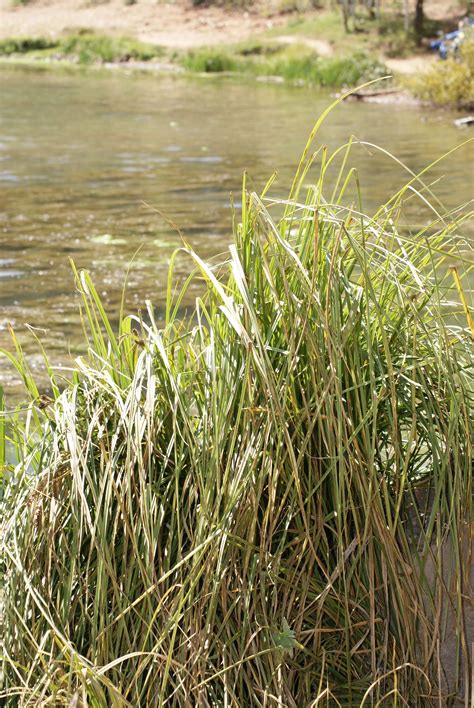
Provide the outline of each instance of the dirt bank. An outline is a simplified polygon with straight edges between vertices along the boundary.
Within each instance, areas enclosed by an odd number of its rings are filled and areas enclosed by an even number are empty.
[[[280,12],[284,4],[275,0],[255,0],[248,11],[226,9],[219,7],[193,7],[190,0],[176,0],[172,4],[155,0],[138,0],[134,5],[125,5],[124,0],[31,0],[25,5],[14,5],[12,0],[0,0],[0,38],[45,36],[52,37],[80,29],[88,29],[100,33],[134,37],[142,41],[178,49],[232,44],[273,28],[286,25],[291,15]],[[457,0],[425,0],[425,13],[433,19],[453,18],[461,14],[461,3]],[[327,55],[327,37],[321,32],[307,38],[323,56]],[[317,11],[303,13],[306,19],[319,16]]]
[[[155,0],[141,0],[133,5],[125,5],[123,0],[112,0],[99,4],[87,4],[82,0],[36,0],[33,4],[12,6],[11,0],[0,0],[0,38],[25,36],[32,37],[39,36],[52,37],[80,29],[89,29],[103,34],[126,35],[147,42],[163,46],[183,49],[209,45],[229,44],[244,40],[251,36],[287,23],[287,16],[264,17],[257,9],[251,12],[225,10],[218,7],[193,8],[190,2],[159,3]]]

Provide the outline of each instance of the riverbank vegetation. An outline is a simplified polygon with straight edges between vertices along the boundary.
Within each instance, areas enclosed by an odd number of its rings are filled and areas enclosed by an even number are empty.
[[[162,324],[149,303],[142,317],[120,315],[117,329],[112,325],[87,272],[76,272],[88,351],[69,376],[49,367],[50,391],[40,391],[17,342],[9,357],[23,377],[29,402],[1,428],[2,498],[3,662],[1,695],[8,705],[243,705],[372,705],[386,698],[390,705],[449,705],[470,674],[464,619],[467,600],[466,547],[472,508],[473,323],[463,283],[469,259],[462,233],[464,220],[474,217],[467,207],[446,214],[421,176],[414,176],[372,215],[364,214],[362,188],[350,164],[352,150],[361,147],[351,141],[331,154],[312,145],[321,121],[317,122],[286,200],[270,200],[271,181],[261,196],[243,189],[241,211],[234,213],[234,239],[226,261],[207,263],[185,245],[172,259]],[[420,197],[432,218],[416,232],[403,227],[404,202]],[[198,279],[202,290],[193,313],[183,314],[183,294]],[[173,272],[178,259],[187,258],[191,273],[179,287]],[[444,654],[447,626],[453,636],[448,673]]]
[[[298,82],[331,87],[352,86],[363,81],[371,80],[386,75],[387,70],[382,63],[362,49],[356,50],[339,56],[323,57],[312,47],[299,42],[288,44],[269,39],[251,41],[228,47],[200,48],[187,51],[174,51],[128,38],[109,37],[85,31],[54,40],[42,38],[0,40],[0,56],[23,57],[41,61],[62,60],[84,65],[109,63],[150,62],[151,67],[156,62],[183,67],[188,71],[200,73],[234,73],[251,76],[266,76],[279,77],[290,82]]]
[[[125,37],[113,37],[86,30],[55,39],[42,37],[30,38],[12,38],[0,40],[0,56],[13,57],[28,57],[34,60],[65,60],[84,65],[88,65],[96,63],[138,61],[149,61],[163,57],[164,51],[161,47]]]
[[[313,49],[303,44],[289,45],[270,41],[245,43],[225,48],[204,48],[182,52],[170,52],[163,48],[138,42],[127,38],[115,38],[87,33],[65,37],[57,41],[41,38],[0,40],[0,56],[23,58],[41,62],[62,61],[85,66],[118,63],[145,68],[147,62],[150,67],[183,68],[192,73],[218,74],[227,73],[245,76],[278,78],[291,83],[302,83],[326,87],[354,86],[358,83],[382,77],[388,73],[384,64],[362,50],[336,57],[322,57]]]
[[[419,88],[414,91],[438,103],[469,105],[466,92],[472,91],[472,59],[466,50],[463,62],[449,62],[446,68],[438,61],[425,82],[419,65],[430,66],[425,39],[454,28],[467,9],[462,2],[447,16],[441,12],[438,2],[422,3],[422,23],[417,25],[414,4],[387,2],[378,3],[323,3],[317,8],[299,3],[266,7],[258,3],[227,11],[235,23],[245,10],[245,17],[277,17],[278,21],[269,20],[265,30],[259,25],[255,32],[242,41],[226,30],[225,10],[221,7],[222,21],[202,19],[202,24],[224,28],[206,34],[210,43],[205,43],[199,35],[199,27],[189,30],[190,15],[218,10],[213,5],[202,8],[181,8],[183,26],[174,46],[163,30],[148,31],[153,41],[146,41],[146,28],[156,16],[138,1],[130,12],[144,12],[140,32],[131,21],[136,35],[118,36],[115,26],[112,34],[107,32],[107,16],[94,26],[76,26],[82,10],[78,6],[71,15],[72,28],[60,25],[54,30],[55,14],[51,14],[52,30],[43,35],[0,38],[0,56],[16,59],[48,62],[65,61],[83,65],[116,63],[130,66],[185,69],[192,72],[215,73],[228,72],[260,77],[269,76],[291,81],[331,87],[349,86],[384,75],[405,71],[419,79]],[[38,4],[34,2],[21,10],[23,21],[34,11]],[[170,34],[176,33],[176,27],[168,20]],[[40,13],[38,22],[31,27],[43,27]],[[90,23],[94,15],[89,12],[85,18]],[[129,12],[121,7],[121,19]],[[442,87],[447,80],[448,90],[443,92]],[[96,6],[103,9],[108,3]],[[162,37],[163,45],[155,38]],[[159,16],[165,11],[160,7]]]
[[[362,50],[336,57],[321,57],[314,48],[308,47],[304,43],[288,44],[268,39],[261,41],[250,41],[230,47],[201,48],[187,51],[170,51],[164,48],[130,39],[105,36],[86,31],[54,40],[45,38],[15,39],[0,40],[0,56],[28,58],[41,61],[62,60],[84,65],[109,63],[150,62],[151,67],[155,61],[183,67],[188,71],[200,73],[234,73],[251,76],[275,76],[291,82],[300,82],[331,87],[350,86],[360,82],[381,77],[388,72],[382,63]]]
[[[358,83],[382,77],[387,74],[387,70],[381,62],[361,51],[337,57],[320,57],[315,50],[303,45],[261,44],[257,43],[234,47],[230,50],[210,49],[199,49],[191,51],[180,60],[185,68],[194,72],[207,73],[236,72],[246,75],[265,77],[279,77],[290,82],[301,82],[326,87],[354,86]]]
[[[469,30],[456,56],[451,56],[445,61],[436,65],[419,77],[414,77],[408,84],[414,94],[423,99],[438,105],[449,105],[470,110],[474,109],[474,29]]]

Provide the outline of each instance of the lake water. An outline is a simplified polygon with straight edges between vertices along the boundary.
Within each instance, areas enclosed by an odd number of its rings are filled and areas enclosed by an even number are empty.
[[[169,256],[182,242],[179,233],[206,258],[224,251],[231,240],[230,193],[238,201],[243,170],[248,171],[250,188],[260,189],[275,169],[280,175],[272,194],[284,196],[313,123],[332,99],[318,90],[227,79],[140,75],[120,72],[42,71],[10,66],[0,69],[0,347],[11,348],[6,323],[13,323],[34,366],[40,365],[38,347],[24,325],[38,327],[54,362],[67,364],[68,353],[81,350],[78,305],[69,260],[89,269],[112,314],[117,311],[127,266],[135,254],[128,283],[127,311],[136,311],[147,297],[159,307],[163,297]],[[469,137],[453,125],[454,113],[402,106],[365,105],[351,102],[339,106],[322,129],[318,142],[335,148],[351,136],[378,144],[395,154],[413,170],[418,170]],[[404,182],[403,168],[375,151],[357,146],[353,162],[360,169],[366,211],[375,208]],[[472,147],[466,145],[432,171],[430,181],[439,180],[435,189],[448,208],[472,198]],[[4,358],[0,358],[0,384],[15,393],[15,379]],[[428,214],[414,202],[408,214],[412,223],[426,222]],[[179,269],[184,273],[189,264],[182,258]]]

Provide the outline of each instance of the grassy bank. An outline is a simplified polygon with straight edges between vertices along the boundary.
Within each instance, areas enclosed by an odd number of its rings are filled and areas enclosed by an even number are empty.
[[[174,64],[191,72],[204,73],[234,73],[251,76],[276,76],[291,82],[303,82],[316,85],[335,87],[346,86],[385,75],[386,70],[380,61],[361,50],[346,53],[338,57],[320,57],[316,51],[302,44],[290,46],[266,39],[223,48],[204,48],[186,51],[175,51],[125,38],[113,38],[86,32],[53,40],[42,38],[24,38],[0,40],[0,56],[15,58],[26,58],[39,61],[63,61],[86,65],[109,63],[149,62],[152,67],[156,62]]]
[[[235,216],[234,242],[224,263],[206,263],[186,247],[172,259],[164,325],[157,325],[151,305],[143,319],[121,315],[118,332],[113,330],[87,272],[75,273],[81,295],[89,355],[79,360],[69,382],[50,370],[51,399],[41,395],[18,345],[9,357],[23,375],[29,402],[8,424],[9,464],[5,464],[5,430],[0,444],[4,480],[2,504],[3,654],[2,696],[9,706],[42,704],[108,706],[183,705],[372,705],[383,699],[412,705],[448,704],[462,682],[461,659],[468,660],[463,618],[466,603],[464,539],[472,504],[472,321],[463,291],[462,222],[473,213],[444,214],[432,193],[432,221],[416,234],[400,228],[404,200],[429,191],[416,176],[371,216],[345,194],[358,183],[350,166],[351,142],[330,155],[309,142],[287,201],[279,202],[242,190],[242,212]],[[456,628],[459,670],[447,687],[443,671],[442,649],[447,615]],[[177,316],[184,292],[196,277],[204,287],[193,314],[184,321]],[[176,288],[173,270],[177,258],[187,258],[191,273],[183,288]],[[451,543],[451,568],[441,563],[441,553]],[[316,184],[307,187],[310,167]],[[321,161],[319,177],[311,163]]]
[[[187,70],[203,73],[234,72],[252,76],[275,76],[290,82],[304,82],[313,85],[331,87],[353,86],[362,81],[374,79],[386,75],[387,71],[381,62],[363,52],[358,52],[337,57],[320,57],[317,52],[303,45],[296,45],[288,47],[272,43],[254,43],[223,50],[217,49],[203,49],[191,51],[179,60]]]
[[[18,25],[34,31],[36,27],[48,35],[0,39],[0,56],[49,63],[59,61],[85,65],[111,63],[138,67],[177,68],[200,73],[218,73],[227,72],[259,77],[272,76],[292,82],[333,87],[348,86],[389,73],[417,75],[430,64],[427,54],[427,40],[442,32],[454,30],[466,9],[463,4],[454,4],[449,12],[439,13],[439,6],[432,7],[425,3],[427,11],[433,10],[438,19],[426,17],[419,33],[415,32],[414,16],[404,15],[401,3],[383,3],[377,11],[372,11],[364,3],[356,4],[355,15],[344,25],[341,10],[326,2],[314,9],[311,4],[290,1],[272,7],[254,6],[251,11],[239,15],[235,7],[181,9],[175,8],[171,15],[165,11],[159,24],[155,11],[137,2],[131,15],[120,6],[120,23],[116,25],[110,12],[102,14],[97,6],[93,15],[80,5],[68,11],[59,4],[59,16],[50,8],[51,27],[46,28],[42,13],[36,13],[34,4],[21,10]],[[462,80],[454,68],[449,77],[442,67],[437,66],[432,75],[440,72],[444,77],[431,92],[436,103],[459,105],[468,102],[455,96],[466,91],[466,68]],[[423,93],[425,78],[421,75],[415,93]],[[250,25],[243,34],[234,30],[250,19]],[[140,41],[136,37],[153,39],[158,45]],[[137,24],[136,9],[142,14],[142,24]],[[427,80],[432,86],[437,80],[429,76]],[[123,38],[107,32],[123,32]],[[243,36],[248,38],[242,44],[236,39]],[[448,90],[442,91],[443,82],[448,84]],[[66,24],[65,16],[70,18],[71,25]],[[82,17],[85,26],[78,25]]]
[[[0,56],[11,57],[27,57],[38,60],[46,60],[50,59],[73,61],[85,65],[108,62],[125,62],[130,60],[147,61],[155,60],[163,57],[164,51],[161,47],[141,42],[131,38],[106,36],[87,31],[54,39],[39,37],[12,38],[0,40]]]

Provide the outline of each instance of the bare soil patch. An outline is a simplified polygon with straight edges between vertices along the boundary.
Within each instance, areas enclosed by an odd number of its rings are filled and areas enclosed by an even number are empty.
[[[317,52],[318,55],[324,57],[329,57],[334,55],[334,49],[328,41],[324,39],[316,39],[300,36],[282,35],[275,38],[279,43],[290,45],[299,44],[303,44]]]
[[[438,59],[435,53],[428,55],[422,55],[405,58],[385,58],[384,62],[388,69],[395,74],[401,74],[407,76],[411,76],[418,75],[428,70]]]
[[[38,36],[53,37],[82,29],[92,30],[99,33],[134,37],[142,41],[168,47],[183,49],[211,45],[228,44],[244,40],[251,36],[285,23],[288,19],[283,16],[265,18],[257,11],[232,11],[217,7],[194,8],[189,2],[159,3],[155,0],[140,0],[135,5],[125,6],[123,0],[114,0],[92,5],[83,0],[38,0],[25,6],[12,6],[11,0],[0,0],[0,37]]]
[[[134,37],[140,40],[170,48],[187,49],[203,46],[213,46],[236,43],[275,27],[282,27],[287,24],[289,15],[276,13],[269,17],[268,11],[272,4],[258,0],[247,10],[240,9],[234,10],[217,7],[193,7],[190,0],[180,0],[170,3],[153,0],[138,0],[134,5],[125,5],[123,0],[32,0],[26,5],[13,5],[11,0],[0,0],[0,38],[17,37],[54,37],[83,29],[91,30],[98,33]],[[437,19],[461,16],[461,5],[458,0],[425,0],[425,9],[427,16]],[[322,56],[331,56],[334,50],[322,34],[316,37],[298,38],[299,42],[311,46]],[[404,73],[413,73],[408,68],[410,64],[406,63],[396,69]],[[279,40],[293,44],[293,38],[286,35]],[[318,13],[312,11],[305,16],[313,16]],[[279,7],[276,0],[273,7]]]

